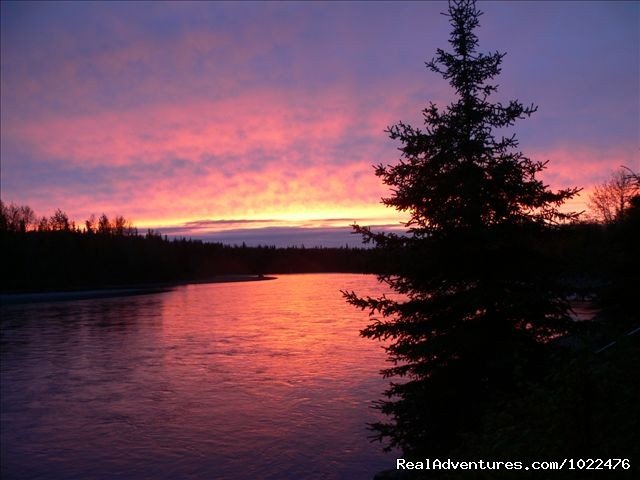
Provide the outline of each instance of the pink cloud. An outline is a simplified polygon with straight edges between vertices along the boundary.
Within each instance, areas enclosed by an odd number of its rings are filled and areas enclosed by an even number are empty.
[[[620,146],[613,149],[593,147],[584,145],[563,145],[547,149],[534,149],[526,153],[534,160],[549,160],[546,171],[542,172],[541,177],[553,189],[576,187],[584,189],[579,195],[567,202],[565,209],[577,211],[588,211],[588,199],[595,186],[607,181],[612,173],[617,170],[623,165],[636,171],[640,170],[640,158],[638,149],[632,146]]]
[[[392,163],[397,160],[396,145],[385,138],[382,129],[391,122],[390,113],[406,107],[397,101],[393,106],[379,102],[374,108],[351,101],[347,93],[336,91],[316,100],[316,110],[312,100],[265,90],[242,97],[204,103],[194,100],[178,105],[156,105],[119,114],[111,111],[88,117],[47,117],[37,123],[12,125],[11,136],[36,147],[38,154],[77,168],[108,166],[115,169],[112,191],[102,199],[95,193],[76,197],[66,189],[48,191],[50,205],[78,212],[77,205],[91,205],[92,210],[123,213],[148,225],[206,218],[239,218],[292,217],[303,214],[317,218],[341,216],[400,218],[397,214],[381,206],[378,200],[389,192],[373,174],[371,165],[379,162]],[[591,189],[621,165],[637,168],[638,158],[630,148],[619,148],[613,151],[582,146],[565,145],[560,147],[525,152],[535,160],[551,160],[542,177],[553,188],[576,186]],[[568,208],[584,210],[588,195],[584,194],[568,203]],[[353,130],[366,140],[355,148],[347,146]],[[136,174],[136,168],[145,165],[143,172]],[[338,146],[345,141],[347,145],[340,151]],[[178,168],[173,165],[177,158],[180,162]],[[83,210],[80,216],[91,213]]]

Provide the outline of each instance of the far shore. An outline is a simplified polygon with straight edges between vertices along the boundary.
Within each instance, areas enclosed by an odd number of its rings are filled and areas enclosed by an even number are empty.
[[[278,277],[259,275],[220,275],[202,279],[128,285],[114,285],[53,291],[25,292],[12,292],[0,293],[0,305],[7,305],[78,300],[115,297],[166,292],[174,287],[195,284],[243,282],[273,280]]]

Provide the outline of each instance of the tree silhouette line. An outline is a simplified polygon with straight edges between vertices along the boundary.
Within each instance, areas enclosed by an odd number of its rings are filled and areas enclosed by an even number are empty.
[[[207,280],[219,275],[240,274],[258,275],[263,274],[340,272],[371,273],[382,261],[374,249],[305,247],[277,248],[271,245],[252,247],[244,245],[227,245],[184,238],[170,239],[155,230],[149,229],[142,234],[127,218],[119,215],[111,219],[103,213],[100,217],[92,216],[82,224],[71,219],[59,208],[49,217],[37,217],[29,206],[0,203],[0,240],[2,244],[1,258],[5,273],[0,281],[0,289],[5,292],[58,290]]]

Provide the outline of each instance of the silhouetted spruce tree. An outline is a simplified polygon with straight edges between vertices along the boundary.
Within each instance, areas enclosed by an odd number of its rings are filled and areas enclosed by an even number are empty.
[[[472,0],[454,0],[449,3],[448,16],[453,29],[450,37],[451,53],[438,49],[436,58],[427,63],[429,69],[444,76],[456,92],[456,101],[442,110],[431,102],[423,111],[425,129],[418,129],[401,122],[387,130],[392,139],[401,141],[401,157],[397,165],[379,165],[375,172],[393,192],[383,203],[408,214],[407,235],[375,233],[366,227],[355,226],[356,231],[385,251],[394,260],[380,278],[399,296],[364,299],[353,292],[344,292],[348,302],[370,312],[374,320],[361,334],[366,337],[386,340],[391,366],[382,373],[395,379],[378,406],[391,420],[373,425],[377,438],[412,455],[444,453],[456,444],[458,434],[476,426],[488,395],[512,387],[522,375],[529,375],[544,340],[567,331],[569,308],[557,286],[553,262],[539,245],[552,226],[576,215],[558,212],[558,206],[579,191],[573,188],[553,192],[536,177],[547,163],[530,160],[519,151],[517,137],[501,135],[518,120],[529,116],[537,109],[512,100],[507,104],[489,101],[497,86],[489,81],[499,74],[504,53],[478,54],[476,30],[481,13]]]

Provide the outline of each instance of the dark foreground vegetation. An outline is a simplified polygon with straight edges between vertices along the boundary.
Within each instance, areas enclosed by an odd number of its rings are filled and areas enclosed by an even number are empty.
[[[388,128],[389,136],[401,144],[397,163],[377,166],[375,173],[391,190],[382,203],[408,214],[407,236],[374,232],[356,225],[355,230],[395,261],[386,263],[378,277],[400,296],[371,298],[344,291],[347,302],[370,313],[373,321],[361,332],[364,337],[386,341],[390,365],[381,373],[392,380],[377,406],[386,417],[371,427],[375,438],[418,463],[430,459],[529,461],[626,458],[624,465],[607,463],[600,470],[572,471],[539,473],[535,478],[591,478],[616,478],[619,472],[631,479],[638,468],[639,416],[638,379],[638,310],[635,296],[640,282],[640,183],[638,175],[626,167],[616,179],[594,193],[591,203],[607,225],[580,224],[580,214],[560,207],[580,192],[575,186],[554,191],[538,178],[548,162],[527,158],[510,128],[538,110],[517,100],[495,100],[504,52],[479,53],[476,31],[482,14],[473,0],[450,0],[447,15],[451,26],[448,52],[439,48],[427,67],[447,81],[456,95],[452,103],[445,106],[430,102],[422,111],[423,126],[417,127],[401,122]],[[602,322],[574,322],[571,315],[571,301],[578,296],[597,297],[603,307]],[[406,478],[509,478],[511,471],[431,471]],[[533,472],[516,472],[515,478],[528,478]],[[624,195],[613,195],[619,185]]]

